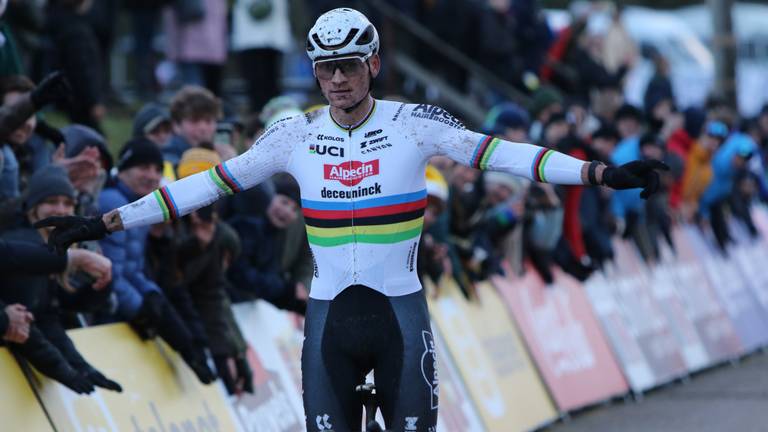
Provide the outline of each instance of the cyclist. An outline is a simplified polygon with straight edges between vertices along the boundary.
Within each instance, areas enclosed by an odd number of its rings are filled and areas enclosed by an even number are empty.
[[[538,181],[566,184],[603,185],[617,189],[642,187],[646,197],[658,188],[658,170],[665,166],[657,161],[637,161],[618,167],[586,162],[534,145],[509,142],[467,130],[458,119],[437,106],[398,103],[372,98],[370,85],[381,69],[378,32],[363,14],[349,8],[339,8],[321,15],[308,33],[307,48],[317,82],[330,106],[275,123],[243,154],[202,173],[166,185],[155,192],[97,218],[54,219],[43,223],[59,227],[53,234],[53,243],[61,248],[73,241],[104,236],[111,232],[179,217],[229,194],[250,188],[280,171],[291,173],[300,185],[303,211],[315,266],[307,312],[302,360],[303,394],[307,430],[314,431],[359,429],[362,409],[354,388],[373,369],[382,413],[387,429],[433,431],[436,423],[438,387],[435,352],[426,303],[415,267],[426,200],[425,168],[430,156],[443,155],[475,168],[504,171]]]

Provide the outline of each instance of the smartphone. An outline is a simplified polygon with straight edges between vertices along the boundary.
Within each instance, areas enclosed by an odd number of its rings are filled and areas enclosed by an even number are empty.
[[[214,137],[214,145],[233,145],[233,125],[230,123],[219,122],[217,125],[216,131]]]

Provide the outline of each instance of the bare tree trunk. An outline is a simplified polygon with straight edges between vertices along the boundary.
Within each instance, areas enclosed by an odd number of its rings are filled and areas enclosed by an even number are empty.
[[[715,93],[724,98],[732,107],[737,108],[736,73],[736,50],[737,46],[734,34],[731,11],[734,0],[707,0],[712,15],[713,31],[713,50],[715,62]]]

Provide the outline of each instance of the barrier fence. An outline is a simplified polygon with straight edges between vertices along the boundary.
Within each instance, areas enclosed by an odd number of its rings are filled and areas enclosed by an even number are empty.
[[[439,432],[532,430],[556,420],[559,415],[632,392],[638,393],[749,353],[768,344],[768,272],[759,271],[768,259],[768,212],[761,208],[754,211],[755,224],[762,235],[754,240],[736,223],[730,228],[738,242],[725,256],[716,249],[710,235],[691,225],[675,228],[673,249],[663,244],[661,265],[647,266],[630,243],[615,241],[616,262],[583,284],[555,268],[553,284],[547,286],[531,268],[522,276],[497,277],[477,285],[477,299],[467,300],[454,281],[446,277],[435,287],[426,282],[434,330],[424,349],[435,349],[440,380],[425,376],[425,382],[440,399]],[[248,431],[289,432],[304,430],[300,365],[303,334],[301,318],[260,302],[234,305],[235,316],[248,343],[248,360],[254,372],[254,395],[227,396],[221,384],[202,386],[173,351],[160,341],[141,341],[127,325],[119,324],[73,330],[69,332],[79,350],[98,368],[124,386],[123,394],[99,391],[82,397],[25,366],[20,368],[7,348],[0,349],[0,368],[5,403],[0,405],[5,430],[102,432]],[[310,419],[319,432],[332,426],[327,419]]]

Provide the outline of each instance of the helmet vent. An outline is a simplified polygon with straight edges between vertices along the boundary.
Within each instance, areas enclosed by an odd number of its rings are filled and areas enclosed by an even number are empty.
[[[358,33],[359,29],[354,28],[349,31],[346,37],[343,41],[337,44],[329,45],[324,44],[316,33],[312,35],[312,39],[318,47],[324,50],[330,51],[339,49],[344,47],[348,45],[354,38]]]
[[[374,34],[374,30],[373,25],[369,24],[362,33],[357,39],[355,43],[357,45],[367,45],[373,41]]]

